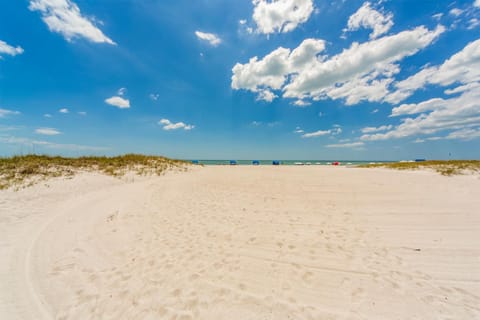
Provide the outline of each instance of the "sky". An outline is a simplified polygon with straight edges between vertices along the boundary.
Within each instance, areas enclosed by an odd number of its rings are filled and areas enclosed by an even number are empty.
[[[449,1],[387,0],[366,1],[348,0],[175,0],[17,0],[0,2],[0,157],[32,153],[70,156],[139,153],[186,159],[312,159],[345,160],[480,159],[480,0]]]

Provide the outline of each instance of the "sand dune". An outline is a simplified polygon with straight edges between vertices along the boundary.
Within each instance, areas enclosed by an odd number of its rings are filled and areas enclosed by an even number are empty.
[[[0,319],[330,319],[479,319],[480,314],[480,179],[476,176],[444,177],[432,172],[402,172],[379,169],[310,167],[214,167],[194,168],[186,173],[169,173],[161,177],[117,179],[96,174],[81,174],[72,179],[56,179],[16,192],[9,190],[0,193]]]

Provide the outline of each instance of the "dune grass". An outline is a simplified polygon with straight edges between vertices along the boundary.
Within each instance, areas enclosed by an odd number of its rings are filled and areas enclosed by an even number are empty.
[[[0,158],[0,189],[4,189],[13,186],[29,185],[48,178],[63,176],[71,176],[80,171],[97,171],[109,175],[119,177],[123,175],[128,171],[132,171],[139,175],[152,174],[160,175],[168,169],[176,168],[183,169],[187,168],[187,162],[158,156],[149,156],[134,154],[128,154],[123,156],[111,157],[88,157],[68,158],[56,156],[34,155],[16,156],[8,158]]]
[[[373,168],[378,167],[395,169],[402,170],[432,169],[441,174],[447,176],[469,173],[474,172],[480,172],[480,160],[451,160],[447,161],[435,160],[429,160],[431,161],[413,162],[405,162],[383,163],[362,165],[361,167],[369,168]]]

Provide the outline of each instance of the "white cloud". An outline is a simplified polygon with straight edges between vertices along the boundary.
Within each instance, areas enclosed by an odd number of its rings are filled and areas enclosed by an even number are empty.
[[[58,135],[62,133],[56,129],[52,128],[39,128],[35,130],[36,135],[37,134],[44,135],[50,135],[48,136],[54,135]]]
[[[158,123],[158,124],[163,126],[163,130],[173,130],[182,129],[188,131],[189,131],[195,128],[195,126],[193,125],[186,124],[182,122],[172,123],[170,120],[166,119],[161,119]]]
[[[268,90],[263,90],[261,91],[260,91],[257,97],[257,100],[259,101],[263,101],[272,102],[276,97],[277,99],[277,95],[275,95],[272,91]]]
[[[476,7],[480,7],[480,0],[475,0],[474,5]]]
[[[304,132],[304,130],[299,127],[296,127],[295,131],[294,129],[294,133],[301,134],[305,133]]]
[[[207,33],[199,31],[195,31],[195,35],[200,39],[208,42],[213,46],[217,46],[223,41],[215,34],[211,33]]]
[[[403,138],[418,135],[429,135],[444,131],[472,130],[480,128],[480,85],[464,88],[460,96],[446,99],[440,98],[435,98],[415,104],[404,104],[392,110],[392,116],[398,116],[420,114],[415,117],[410,117],[402,119],[400,124],[389,131],[384,133],[368,134],[363,135],[361,139],[365,141],[369,141],[393,139]],[[451,134],[450,139],[461,139],[460,135]],[[472,131],[464,131],[465,134]]]
[[[105,100],[106,103],[113,106],[117,107],[121,109],[125,109],[130,108],[130,101],[121,97],[117,96],[113,96]]]
[[[149,95],[149,98],[154,101],[157,101],[159,97],[159,94],[155,94],[153,93]]]
[[[50,118],[53,116],[50,114],[44,114],[43,116],[46,118]]]
[[[374,39],[386,33],[390,30],[393,25],[393,16],[391,13],[387,14],[383,14],[380,12],[372,8],[370,2],[365,2],[362,7],[349,18],[348,23],[348,28],[344,31],[354,31],[360,29],[361,27],[365,28],[369,28],[374,31],[370,34],[370,39]]]
[[[239,24],[244,25],[248,22],[246,21],[248,20],[242,19],[240,21],[239,19]]]
[[[434,98],[429,100],[418,103],[406,104],[402,104],[401,106],[393,108],[391,116],[395,116],[408,115],[415,114],[427,111],[431,111],[445,107],[446,107],[447,103],[448,102],[441,98]]]
[[[385,131],[392,129],[393,126],[391,125],[382,125],[384,126],[376,127],[366,127],[362,129],[361,130],[362,133],[369,133]]]
[[[476,18],[473,18],[469,20],[468,23],[467,29],[471,30],[474,29],[480,25],[480,20]]]
[[[260,92],[269,88],[275,90],[281,89],[285,82],[288,74],[295,72],[299,72],[304,69],[308,69],[313,64],[317,54],[325,49],[325,40],[306,39],[293,51],[281,47],[275,50],[260,60],[256,57],[251,58],[247,64],[243,64],[237,63],[233,68],[232,84],[231,85],[233,89],[246,89],[255,92]]]
[[[123,87],[121,88],[117,91],[118,96],[119,95],[120,96],[124,96],[127,91],[127,89]]]
[[[371,111],[371,114],[374,114],[379,112],[379,109],[375,109]]]
[[[456,8],[454,8],[450,10],[449,13],[449,14],[454,16],[457,17],[461,15],[464,11],[460,9]]]
[[[0,108],[0,118],[4,118],[8,116],[15,115],[19,115],[20,113],[21,112],[17,111],[5,109]]]
[[[2,58],[2,54],[10,55],[11,56],[15,56],[19,54],[22,54],[24,51],[20,46],[14,47],[10,45],[4,41],[0,40],[0,59]]]
[[[42,15],[42,19],[47,25],[50,31],[60,33],[68,42],[75,38],[84,38],[92,42],[99,43],[106,43],[114,45],[116,44],[93,24],[93,20],[83,16],[82,15],[79,8],[72,0],[30,0],[29,10],[34,11],[40,11]]]
[[[302,100],[297,100],[292,103],[296,106],[303,107],[311,105],[311,102],[306,101]],[[321,116],[321,111],[319,114],[320,118]]]
[[[65,114],[69,113],[69,110],[66,108],[61,108],[60,110],[59,108],[59,113],[61,113]]]
[[[480,128],[476,128],[472,129],[468,128],[467,129],[463,129],[451,132],[444,139],[462,140],[466,141],[471,140],[478,138],[480,138]]]
[[[396,91],[392,92],[385,100],[392,103],[397,103],[405,99],[413,94],[417,90],[424,87],[428,84],[446,86],[457,83],[462,84],[467,84],[480,81],[480,40],[476,40],[468,44],[460,51],[453,55],[441,65],[428,67],[404,80],[395,83]]]
[[[365,143],[360,141],[360,142],[347,143],[333,144],[326,145],[325,147],[330,148],[358,148],[363,147]]]
[[[285,33],[294,30],[298,25],[307,21],[314,10],[313,1],[311,0],[274,0],[270,1],[264,0],[253,0],[254,9],[253,18],[257,26],[257,32],[267,34],[278,32],[282,32]]]
[[[306,133],[302,135],[302,138],[310,138],[322,136],[329,135],[331,134],[331,130],[319,130],[314,132],[308,133]]]
[[[280,47],[260,60],[256,57],[251,58],[249,62],[245,64],[237,63],[232,70],[232,81],[231,85],[233,89],[245,89],[257,93],[263,90],[283,90],[283,98],[291,98],[304,101],[308,99],[318,100],[327,98],[336,99],[345,99],[346,105],[353,105],[363,100],[374,101],[382,101],[389,93],[389,86],[393,81],[393,76],[399,73],[400,69],[397,63],[404,58],[413,55],[433,42],[445,29],[442,25],[431,31],[422,26],[414,29],[360,44],[355,43],[348,49],[330,58],[318,55],[325,49],[325,41],[317,39],[306,39],[297,48],[292,50]]]
[[[430,31],[423,27],[418,27],[413,30],[403,32],[361,44],[355,43],[348,49],[326,61],[320,61],[316,59],[310,69],[303,70],[288,84],[284,88],[284,97],[300,98],[305,97],[311,97],[319,99],[328,96],[334,99],[347,98],[346,104],[354,104],[362,100],[377,101],[381,100],[387,92],[386,87],[392,81],[391,77],[401,71],[395,63],[408,56],[413,55],[430,44],[443,32],[444,28],[440,26],[436,30]]]
[[[443,13],[439,13],[432,15],[432,18],[438,21],[443,17]]]
[[[309,133],[305,133],[300,137],[305,138],[312,138],[329,135],[337,135],[343,132],[340,126],[336,125],[335,124],[333,129],[325,130],[320,130],[313,132]]]

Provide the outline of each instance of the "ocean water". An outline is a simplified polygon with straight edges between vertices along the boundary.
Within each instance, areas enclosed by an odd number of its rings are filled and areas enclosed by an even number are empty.
[[[272,161],[279,161],[281,165],[296,165],[300,164],[307,165],[331,165],[336,161],[332,160],[257,160],[255,161],[259,161],[260,165],[272,165]],[[236,165],[254,165],[251,163],[255,160],[238,160],[233,159],[231,160],[186,160],[189,161],[198,161],[198,164],[207,165],[230,165],[230,161],[236,161]],[[346,165],[351,166],[373,163],[382,163],[393,162],[391,161],[347,161],[339,161],[339,165],[346,166]]]

